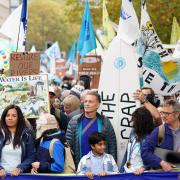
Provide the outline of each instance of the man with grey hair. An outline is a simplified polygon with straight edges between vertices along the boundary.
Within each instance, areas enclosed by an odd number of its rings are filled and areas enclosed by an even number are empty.
[[[179,102],[173,100],[169,100],[164,103],[164,104],[162,108],[161,115],[165,123],[162,125],[154,129],[150,136],[148,137],[142,147],[142,152],[141,152],[144,163],[150,168],[157,169],[161,168],[165,171],[171,171],[175,166],[172,164],[166,161],[164,157],[162,157],[162,154],[164,154],[168,153],[168,151],[180,152],[180,106]]]
[[[73,117],[69,122],[66,134],[66,138],[67,142],[71,145],[72,150],[74,154],[74,159],[76,167],[76,169],[80,160],[84,155],[88,154],[91,149],[89,142],[88,144],[88,139],[89,135],[96,131],[97,132],[101,132],[104,134],[107,141],[106,143],[106,147],[105,152],[112,155],[116,161],[117,159],[117,144],[114,129],[110,121],[107,117],[100,115],[97,111],[99,107],[101,102],[101,98],[99,94],[95,91],[90,91],[85,95],[84,102],[84,113],[81,114]]]

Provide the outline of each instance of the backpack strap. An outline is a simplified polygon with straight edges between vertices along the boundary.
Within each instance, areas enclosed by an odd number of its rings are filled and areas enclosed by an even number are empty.
[[[159,147],[162,143],[164,139],[165,131],[165,126],[163,124],[158,127],[159,128],[158,135],[158,145]]]
[[[49,148],[49,153],[51,158],[53,158],[53,155],[54,143],[58,141],[58,139],[54,138],[53,138],[50,143]]]

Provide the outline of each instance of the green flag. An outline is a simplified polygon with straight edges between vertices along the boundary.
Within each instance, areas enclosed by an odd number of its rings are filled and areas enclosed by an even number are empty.
[[[177,21],[176,17],[173,17],[173,21],[171,35],[170,43],[173,44],[177,44],[177,43],[180,38],[180,27]]]

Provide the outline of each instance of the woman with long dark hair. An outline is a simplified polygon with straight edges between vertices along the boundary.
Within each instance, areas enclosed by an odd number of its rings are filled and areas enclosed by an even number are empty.
[[[154,127],[153,120],[153,118],[151,114],[145,107],[142,107],[135,110],[135,111],[132,115],[133,129],[130,135],[128,143],[126,152],[121,166],[120,171],[121,172],[129,173],[132,172],[136,175],[139,175],[143,173],[146,168],[144,164],[143,163],[141,156],[141,150],[142,144],[144,141],[147,135],[149,135],[152,131]]]
[[[26,124],[25,119],[21,110],[18,106],[14,105],[10,105],[5,108],[5,109],[2,114],[0,122],[0,177],[5,177],[7,173],[11,173],[12,176],[17,176],[21,173],[26,171],[31,168],[31,164],[34,160],[35,156],[35,150],[34,141],[31,134],[30,130],[27,128]]]

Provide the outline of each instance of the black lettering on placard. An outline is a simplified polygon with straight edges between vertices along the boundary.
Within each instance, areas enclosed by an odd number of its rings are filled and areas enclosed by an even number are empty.
[[[121,122],[121,126],[128,127],[132,127],[131,124],[131,120],[128,119],[130,118],[125,117],[123,118],[122,118]]]
[[[129,138],[129,134],[127,133],[127,129],[132,127],[131,122],[131,117],[134,110],[135,107],[136,109],[136,102],[130,99],[130,97],[128,93],[124,93],[121,95],[120,102],[123,103],[123,107],[121,109],[123,116],[121,119],[120,124],[121,127],[123,127],[125,128],[121,130],[121,138],[123,139],[127,139]],[[131,112],[132,107],[133,109]],[[130,105],[128,104],[131,103]]]
[[[114,101],[115,95],[113,92],[112,98],[109,98],[109,95],[106,96],[106,100],[104,97],[104,92],[101,92],[101,97],[102,101]]]
[[[105,98],[104,96],[104,92],[101,92],[101,96],[102,102],[103,107],[102,112],[115,112],[114,109],[114,108],[116,105],[114,102],[115,97],[115,93],[112,94],[112,96],[111,98],[108,94]],[[107,118],[108,116],[111,120],[113,117],[109,117],[107,113]],[[104,107],[104,106],[106,106],[105,110]]]
[[[138,60],[138,63],[137,65],[140,69],[143,65],[143,61],[141,60],[143,60],[141,56]]]
[[[128,93],[123,93],[121,96],[120,102],[134,103],[136,102],[134,101],[130,101],[130,99]]]
[[[169,88],[168,93],[170,93],[176,86],[177,85],[172,85],[170,89]]]
[[[143,75],[148,71],[146,70],[144,70],[143,73]]]
[[[163,47],[160,43],[159,45],[158,43],[157,48],[159,48],[163,49]]]
[[[159,43],[158,37],[156,36],[154,36],[154,39],[156,43]],[[159,46],[158,44],[157,47]]]
[[[164,51],[163,51],[160,53],[159,54],[161,58],[168,56],[168,54],[166,50]]]
[[[159,90],[164,91],[167,86],[168,86],[170,85],[166,82],[165,81],[161,89]]]
[[[115,107],[117,105],[110,103],[102,103],[103,106],[107,106],[107,109],[103,109],[102,112],[116,112],[110,108],[113,106]]]
[[[128,139],[129,138],[129,134],[125,133],[127,130],[127,129],[132,127],[131,124],[132,121],[130,121],[132,120],[126,117],[125,117],[121,120],[121,124],[120,125],[124,127],[127,127],[121,131],[121,135],[122,139]]]
[[[129,106],[121,109],[122,113],[128,115],[132,116],[130,115],[132,115],[131,110],[131,108],[133,108],[137,106],[135,105],[131,106]]]
[[[124,134],[123,136],[124,132],[126,132],[126,129],[123,129],[121,132],[121,138],[124,139],[129,139],[129,135],[127,138]]]
[[[155,76],[154,74],[150,73],[149,73],[145,80],[146,83],[150,84],[153,79]]]
[[[113,117],[107,116],[106,116],[109,120],[113,119]]]

